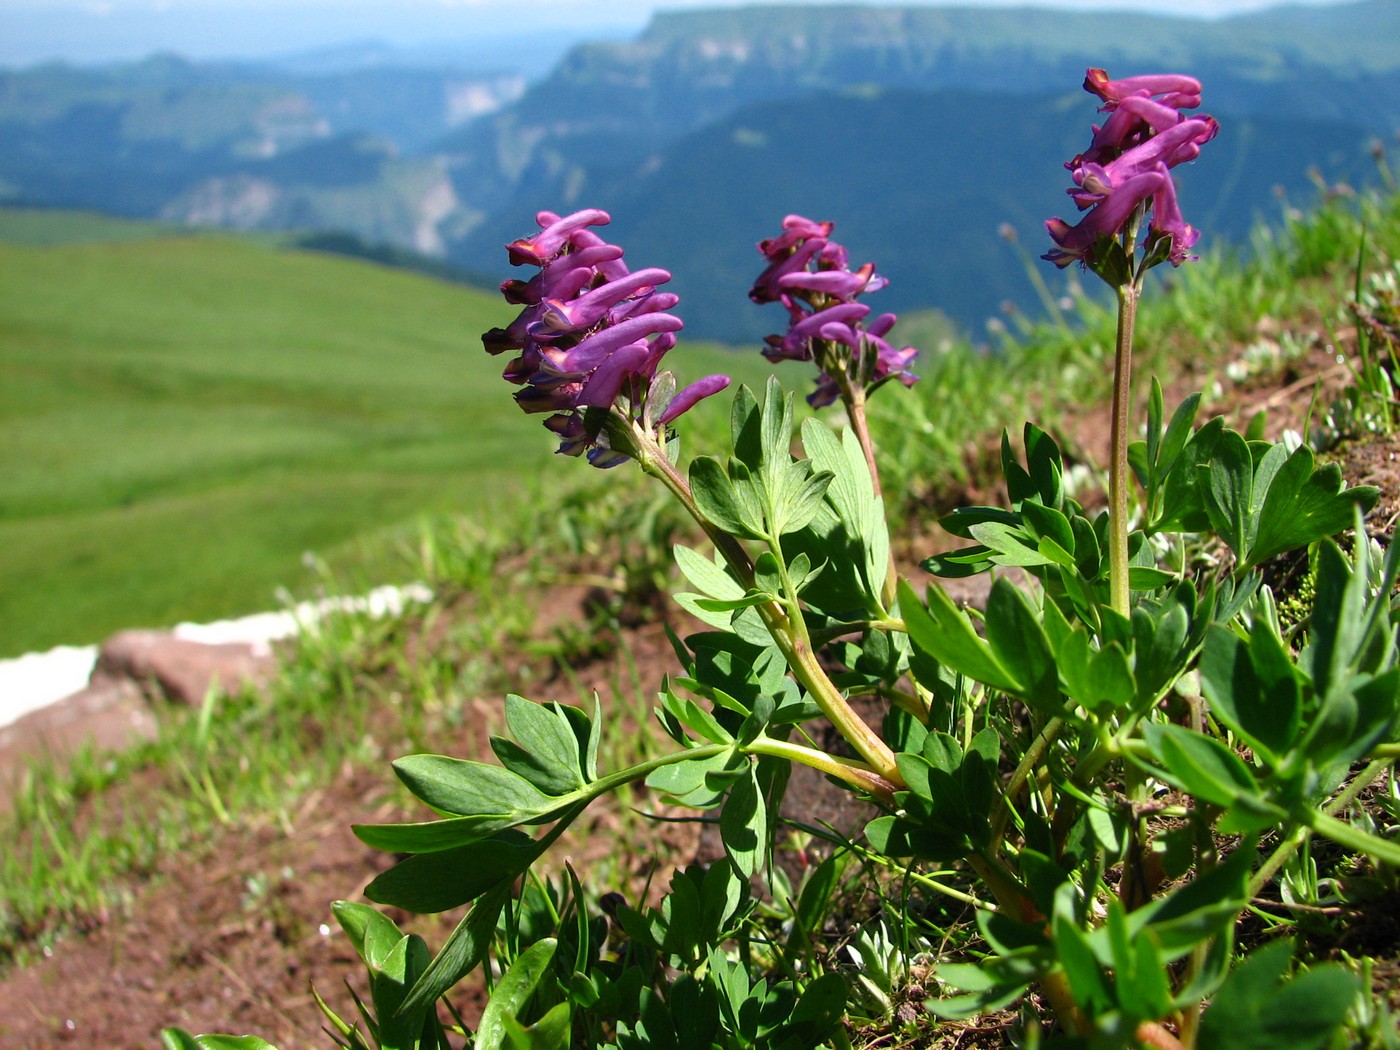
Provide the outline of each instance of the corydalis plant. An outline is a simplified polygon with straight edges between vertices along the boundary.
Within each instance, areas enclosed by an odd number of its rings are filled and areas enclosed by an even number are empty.
[[[1200,81],[1178,74],[1145,75],[1114,81],[1102,69],[1092,68],[1086,72],[1085,89],[1100,98],[1109,117],[1102,126],[1094,125],[1090,149],[1066,163],[1076,186],[1067,191],[1087,216],[1073,228],[1056,216],[1045,223],[1056,247],[1042,257],[1062,268],[1077,260],[1115,289],[1119,304],[1111,423],[1109,551],[1110,606],[1123,617],[1130,612],[1128,529],[1128,416],[1131,393],[1131,358],[1136,309],[1146,271],[1165,260],[1177,265],[1191,257],[1187,254],[1200,235],[1181,216],[1171,169],[1198,156],[1202,145],[1217,136],[1219,124],[1209,115],[1186,116],[1181,110],[1200,106]],[[1140,261],[1136,257],[1138,229],[1150,211],[1151,218]]]
[[[669,424],[702,399],[727,387],[728,376],[711,375],[677,392],[671,373],[656,371],[664,354],[674,346],[683,321],[669,312],[679,301],[675,294],[658,290],[672,275],[658,267],[629,272],[620,247],[607,243],[589,228],[611,222],[607,212],[588,208],[563,217],[545,210],[537,214],[540,233],[506,245],[513,265],[537,265],[541,271],[529,281],[510,279],[500,286],[507,301],[525,306],[513,324],[483,334],[484,348],[494,355],[510,350],[521,352],[505,369],[503,377],[523,387],[514,398],[529,413],[551,413],[544,424],[561,438],[559,453],[576,456],[586,452],[590,464],[611,468],[634,455],[632,437],[636,434],[662,439]]]

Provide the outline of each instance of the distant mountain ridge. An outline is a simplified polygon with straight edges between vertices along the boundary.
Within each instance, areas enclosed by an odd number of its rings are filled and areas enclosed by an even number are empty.
[[[1103,65],[1114,74],[1181,68],[1206,82],[1206,108],[1225,122],[1221,138],[1182,180],[1215,238],[1240,236],[1255,216],[1273,208],[1275,186],[1294,196],[1310,192],[1310,165],[1330,179],[1374,177],[1368,146],[1400,128],[1400,3],[1361,0],[1323,7],[1283,7],[1217,21],[1025,8],[768,6],[661,12],[635,40],[580,44],[535,84],[449,69],[381,65],[369,44],[286,67],[198,65],[170,57],[98,71],[53,66],[0,74],[0,199],[246,228],[332,229],[436,256],[477,273],[497,268],[501,243],[528,230],[535,210],[610,206],[633,255],[675,269],[693,327],[708,337],[751,338],[757,323],[722,305],[709,291],[787,210],[819,205],[859,242],[943,201],[959,218],[939,235],[955,239],[956,251],[925,247],[929,259],[898,281],[900,305],[937,306],[974,327],[1004,298],[1022,296],[1017,264],[995,233],[1006,221],[1031,238],[1044,215],[1066,207],[1059,164],[1081,148],[1094,105],[1077,87],[1086,66]],[[870,244],[879,261],[911,251]]]

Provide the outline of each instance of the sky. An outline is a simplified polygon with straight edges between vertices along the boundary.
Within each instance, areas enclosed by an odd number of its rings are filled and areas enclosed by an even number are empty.
[[[401,48],[448,52],[466,43],[488,48],[491,41],[533,35],[539,42],[541,57],[557,55],[567,44],[586,37],[621,37],[640,31],[653,11],[667,8],[733,6],[750,0],[358,0],[0,0],[0,66],[24,66],[55,59],[84,63],[135,60],[161,50],[199,59],[275,57],[355,42],[377,41]],[[1208,17],[1247,12],[1277,5],[1278,0],[911,0],[930,4],[987,6],[1036,5],[1082,10],[1111,8]],[[781,3],[810,3],[816,0],[766,0]],[[1339,0],[1298,0],[1313,5]]]

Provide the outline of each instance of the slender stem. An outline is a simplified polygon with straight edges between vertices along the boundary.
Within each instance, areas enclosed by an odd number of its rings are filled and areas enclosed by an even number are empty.
[[[848,376],[843,375],[840,386],[851,427],[861,447],[870,474],[876,498],[882,497],[882,489],[867,418],[865,391],[859,382],[851,382]]]
[[[843,370],[838,373],[838,385],[852,429],[862,450],[871,479],[874,495],[877,500],[882,498],[882,487],[869,428],[865,384],[870,376],[862,375],[853,378],[847,371]],[[886,569],[886,577],[881,589],[880,599],[882,608],[887,609],[893,606],[898,582],[898,573],[892,551]],[[873,371],[873,349],[867,348],[861,359],[862,371]]]
[[[886,804],[893,806],[895,786],[863,763],[837,756],[833,756],[823,751],[787,741],[760,735],[743,748],[747,751],[787,759],[810,767],[844,782],[879,799]]]
[[[1131,359],[1136,312],[1141,290],[1136,282],[1131,279],[1117,288],[1118,316],[1111,426],[1109,505],[1110,605],[1114,611],[1125,617],[1130,614],[1130,598],[1128,552],[1128,504],[1129,500],[1128,433],[1131,393]]]
[[[1252,898],[1258,895],[1314,830],[1324,830],[1315,826],[1300,826],[1281,844],[1255,874],[1248,888],[1248,896]],[[1332,800],[1321,812],[1320,816],[1331,819],[1348,806],[1391,765],[1391,759],[1372,761],[1348,784],[1347,788]],[[1363,851],[1368,851],[1370,847],[1364,843],[1351,847]]]
[[[1010,778],[1003,792],[1003,805],[998,811],[993,821],[991,837],[992,848],[996,848],[1003,836],[1009,818],[1012,812],[1015,798],[1033,770],[1038,766],[1049,747],[1058,736],[1065,723],[1062,718],[1052,717],[1038,733]]]

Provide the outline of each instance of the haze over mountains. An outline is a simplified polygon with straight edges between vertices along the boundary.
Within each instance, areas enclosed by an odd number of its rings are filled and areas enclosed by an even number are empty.
[[[1187,218],[1206,233],[1201,246],[1244,237],[1255,218],[1279,216],[1278,191],[1301,203],[1316,193],[1310,169],[1330,182],[1376,180],[1373,143],[1393,145],[1400,122],[1400,3],[1361,0],[1327,7],[1287,7],[1216,21],[1023,9],[788,6],[660,13],[637,39],[578,45],[535,81],[483,60],[422,59],[371,44],[271,63],[193,63],[167,54],[133,64],[94,68],[54,64],[0,73],[0,203],[90,208],[111,213],[241,229],[344,231],[364,242],[426,253],[475,274],[502,270],[504,242],[529,231],[536,210],[607,207],[632,263],[670,268],[691,335],[737,340],[762,336],[781,320],[748,304],[745,293],[758,267],[753,246],[793,210],[832,221],[858,261],[874,259],[892,282],[879,305],[886,309],[939,308],[974,330],[1007,299],[1032,307],[1020,258],[997,234],[1008,222],[1035,255],[1042,251],[1042,219],[1071,212],[1062,162],[1085,147],[1095,101],[1078,87],[1088,65],[1119,75],[1168,69],[1189,72],[1206,83],[1205,109],[1221,120],[1222,131],[1196,164],[1178,171]]]

